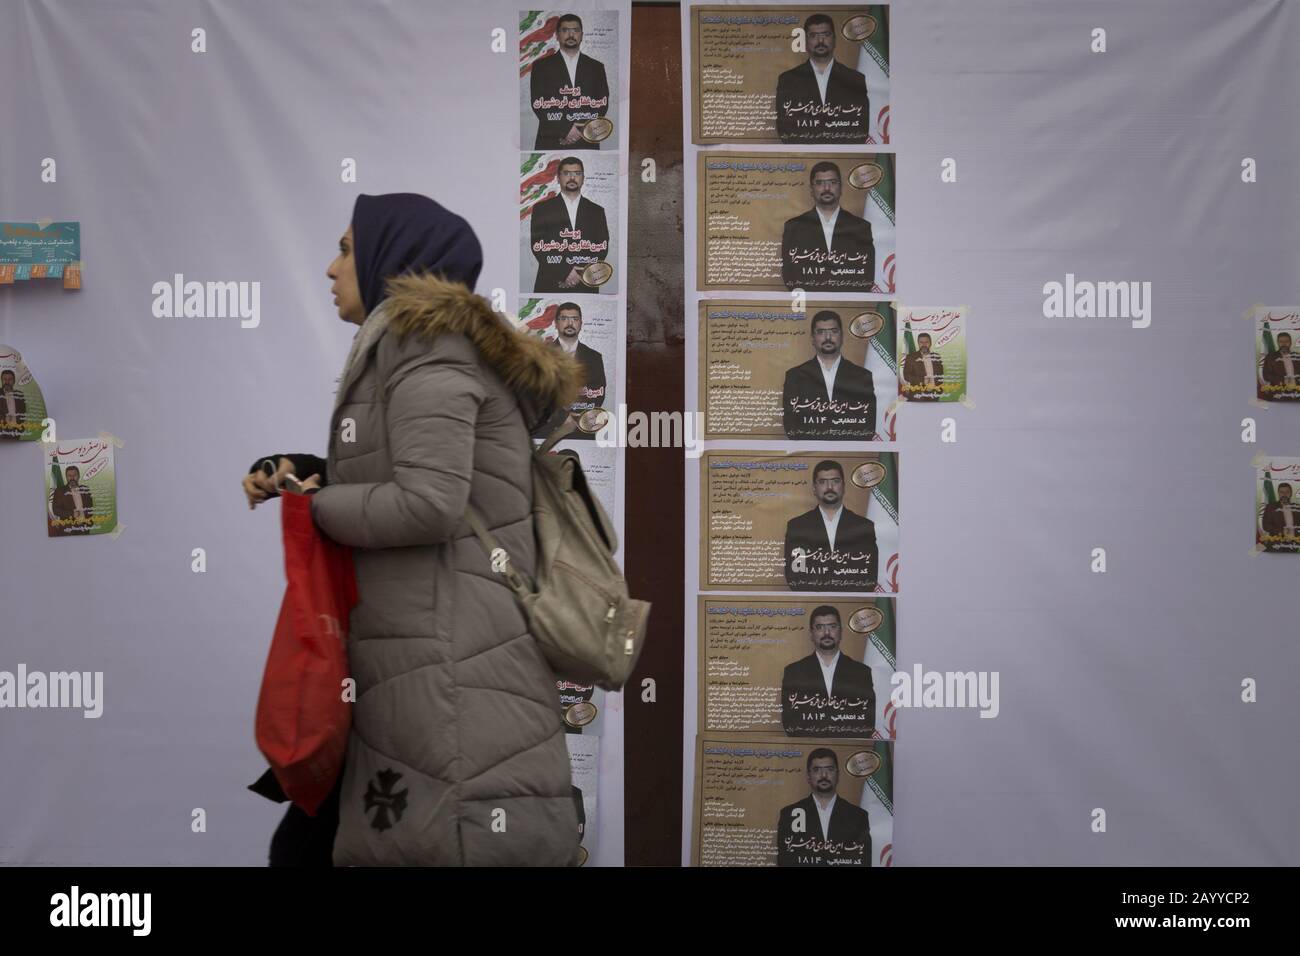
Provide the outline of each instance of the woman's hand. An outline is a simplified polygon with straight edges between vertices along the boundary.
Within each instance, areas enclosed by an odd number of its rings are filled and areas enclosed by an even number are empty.
[[[281,484],[285,476],[292,473],[294,467],[292,460],[286,457],[279,457],[278,466],[274,476],[269,478],[261,469],[243,477],[242,486],[248,501],[250,509],[279,493]]]

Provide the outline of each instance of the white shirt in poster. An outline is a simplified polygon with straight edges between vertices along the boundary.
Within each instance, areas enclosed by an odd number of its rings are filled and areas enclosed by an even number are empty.
[[[828,666],[819,653],[817,658],[822,670],[825,685],[828,699],[833,696],[832,691],[833,681],[835,670],[841,655],[841,653],[838,649]]]
[[[828,367],[818,359],[825,384],[826,392],[828,399],[833,399],[834,395],[834,385],[838,369],[840,365],[841,356],[837,355],[835,361]]]
[[[571,55],[566,51],[561,50],[561,53],[568,71],[571,86],[576,86],[576,70],[578,59],[580,52],[576,52]]]
[[[842,505],[836,509],[833,519],[827,519],[824,509],[818,508],[825,526],[829,545],[832,551],[835,549],[835,540],[837,527],[844,507]]]
[[[840,209],[838,205],[828,219],[819,208],[818,212],[822,223],[827,252],[832,251],[833,236]]]
[[[821,102],[824,106],[827,100],[827,92],[830,72],[833,66],[833,60],[828,64],[824,70],[818,68],[816,64],[810,60],[819,91]]]
[[[817,808],[822,831],[822,836],[824,840],[829,840],[829,824],[833,808],[838,798],[836,793],[825,806],[814,795],[814,802]]]
[[[581,194],[571,200],[567,193],[562,193],[561,195],[568,211],[571,228],[576,230],[576,219],[577,211],[581,198]]]

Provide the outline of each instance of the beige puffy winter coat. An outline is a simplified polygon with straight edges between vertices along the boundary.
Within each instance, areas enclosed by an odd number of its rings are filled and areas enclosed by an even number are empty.
[[[349,658],[357,687],[334,852],[335,865],[569,865],[576,861],[579,841],[568,757],[553,676],[505,582],[491,572],[485,552],[463,517],[468,502],[477,509],[516,565],[531,576],[534,557],[528,427],[556,405],[571,403],[582,381],[582,368],[570,357],[511,327],[463,285],[425,276],[393,279],[386,302],[367,320],[382,326],[361,331],[363,347],[341,381],[331,427],[326,486],[313,497],[314,521],[331,538],[353,547],[360,600],[350,619]],[[354,421],[353,441],[344,441],[343,423]]]

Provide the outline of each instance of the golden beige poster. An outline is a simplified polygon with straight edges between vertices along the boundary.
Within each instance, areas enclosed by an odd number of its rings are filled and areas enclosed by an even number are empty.
[[[891,866],[893,858],[893,744],[885,741],[827,742],[701,734],[697,741],[696,787],[693,837],[693,864],[697,866]]]
[[[889,143],[890,78],[889,4],[852,5],[710,5],[691,8],[692,142],[703,145],[723,143],[852,144]]]
[[[699,290],[790,291],[800,289],[807,293],[893,293],[895,280],[894,161],[893,153],[750,153],[712,151],[699,153],[697,173],[697,285]]]
[[[703,733],[750,733],[808,738],[894,739],[896,709],[890,701],[891,680],[896,664],[896,618],[894,598],[880,597],[849,600],[826,598],[807,600],[753,598],[742,595],[698,597],[699,695],[699,727]]]
[[[870,593],[897,591],[899,526],[897,456],[894,452],[792,454],[750,451],[708,452],[700,460],[700,569],[702,590],[744,590]]]
[[[704,300],[699,303],[700,350],[699,369],[700,407],[705,410],[705,438],[751,438],[820,441],[895,441],[895,404],[899,391],[894,352],[895,307],[888,301],[817,301],[795,310],[788,300],[753,299],[749,300]]]

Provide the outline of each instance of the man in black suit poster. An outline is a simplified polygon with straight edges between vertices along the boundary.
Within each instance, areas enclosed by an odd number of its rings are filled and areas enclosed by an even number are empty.
[[[865,75],[835,59],[836,32],[831,16],[815,13],[805,21],[804,30],[809,59],[799,66],[781,73],[777,82],[775,102],[777,134],[783,144],[863,143],[867,141],[870,122],[869,101]]]
[[[54,490],[51,503],[54,516],[59,519],[80,523],[88,522],[94,511],[93,499],[88,486],[80,483],[80,471],[77,466],[69,465],[65,470],[65,483]]]
[[[786,666],[783,674],[781,692],[782,724],[786,735],[801,737],[871,737],[874,727],[876,702],[870,667],[848,657],[841,652],[842,626],[840,613],[834,606],[822,605],[813,610],[810,619],[810,635],[813,653]]]
[[[917,349],[904,357],[903,368],[903,377],[906,388],[905,393],[907,400],[916,402],[940,400],[943,394],[942,386],[944,371],[942,359],[931,351],[932,341],[930,334],[922,332],[916,337]]]
[[[1300,399],[1300,357],[1292,352],[1292,336],[1286,332],[1280,332],[1276,339],[1276,348],[1266,354],[1262,364],[1261,376],[1266,384],[1275,387],[1259,396],[1271,400],[1293,400]]]
[[[812,490],[816,503],[814,508],[789,520],[785,531],[784,552],[785,576],[788,588],[795,591],[873,591],[877,583],[879,554],[874,524],[871,520],[848,510],[843,504],[845,478],[842,466],[834,460],[823,460],[813,468]]]
[[[557,337],[553,342],[553,346],[574,355],[585,369],[584,383],[575,402],[566,409],[562,408],[534,433],[533,437],[544,438],[570,418],[576,420],[585,412],[594,408],[603,407],[606,394],[606,376],[603,363],[603,358],[599,352],[579,340],[583,322],[581,307],[574,302],[565,302],[558,306],[555,322]],[[566,437],[576,440],[594,438],[594,434],[576,428]]]
[[[560,193],[535,205],[530,216],[531,248],[539,266],[533,292],[552,293],[574,290],[584,291],[581,286],[581,273],[586,266],[605,259],[609,250],[609,234],[604,208],[581,195],[586,170],[581,159],[572,155],[561,160],[556,171]]]
[[[804,799],[782,808],[778,820],[777,866],[870,866],[873,860],[868,813],[838,796],[839,764],[835,752],[827,748],[817,748],[809,753],[806,765],[810,793]]]
[[[0,437],[21,437],[23,433],[22,425],[26,422],[27,405],[23,391],[17,388],[15,371],[5,368],[0,374]]]
[[[872,372],[842,356],[843,326],[840,314],[831,310],[821,310],[812,315],[809,328],[815,357],[786,371],[782,395],[783,423],[786,438],[792,440],[870,440],[874,437],[876,421],[876,399]]]
[[[1278,538],[1287,539],[1288,544],[1300,535],[1300,509],[1292,503],[1293,489],[1291,483],[1283,482],[1277,488],[1278,501],[1265,505],[1261,518],[1261,528],[1265,534]],[[1271,548],[1278,542],[1269,542],[1266,548]]]
[[[875,251],[871,227],[868,222],[841,207],[842,179],[839,168],[834,162],[820,161],[813,165],[810,174],[810,189],[814,205],[810,210],[785,222],[782,239],[782,279],[788,289],[801,288],[806,291],[871,292],[874,283]]]
[[[609,88],[603,63],[579,51],[583,36],[583,23],[577,15],[565,14],[558,19],[556,35],[559,49],[535,62],[530,72],[530,102],[538,121],[535,149],[542,151],[565,149],[599,149],[600,143],[583,140],[582,129],[586,122],[606,115],[609,104]]]

